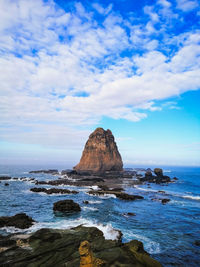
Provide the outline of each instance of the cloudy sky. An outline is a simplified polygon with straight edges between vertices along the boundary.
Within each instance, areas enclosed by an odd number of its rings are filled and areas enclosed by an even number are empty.
[[[85,142],[91,132],[97,127],[109,128],[114,134],[125,165],[200,165],[200,23],[200,8],[198,0],[140,0],[86,1],[43,0],[0,0],[0,145],[1,149],[0,158],[1,164],[50,164],[54,166],[65,163],[68,168],[78,162]]]

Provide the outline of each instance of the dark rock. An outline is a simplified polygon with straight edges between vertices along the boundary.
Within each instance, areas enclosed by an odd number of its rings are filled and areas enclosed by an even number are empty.
[[[157,176],[163,176],[163,170],[160,168],[156,168],[155,167],[154,172],[156,175]]]
[[[0,217],[0,227],[9,226],[13,226],[17,228],[24,229],[31,227],[35,221],[30,217],[28,216],[24,213],[20,213],[13,216],[4,216]]]
[[[11,239],[10,236],[6,236],[0,235],[0,249],[2,247],[6,247],[15,246],[16,245],[16,241]]]
[[[88,141],[87,141],[79,164],[74,167],[74,170],[80,173],[86,173],[101,174],[107,171],[123,171],[123,165],[122,160],[113,136],[110,130],[105,131],[103,128],[97,128],[89,137]]]
[[[9,183],[6,183],[3,185],[8,186],[9,186]]]
[[[135,216],[137,214],[130,212],[128,212],[127,215],[131,216]]]
[[[152,172],[150,171],[146,171],[145,176],[146,177],[151,178],[152,176]]]
[[[165,191],[161,190],[159,190],[158,193],[165,194]]]
[[[42,192],[48,194],[78,194],[78,192],[73,190],[74,191],[71,191],[67,189],[53,188],[49,189],[43,188],[31,188],[30,191],[35,192],[39,192],[37,193]]]
[[[169,202],[171,200],[169,199],[163,199],[161,200],[162,204],[165,204]]]
[[[137,195],[129,195],[129,194],[117,191],[113,191],[111,190],[107,191],[99,190],[91,190],[93,191],[89,191],[88,193],[94,195],[100,195],[109,194],[113,194],[118,198],[124,200],[130,200],[145,199],[141,196]]]
[[[176,177],[174,177],[173,180],[178,180],[178,178]]]
[[[12,178],[9,176],[0,176],[0,180],[10,180]]]
[[[89,201],[85,200],[87,201],[83,201],[84,204],[89,204]]]
[[[80,204],[75,203],[73,200],[63,200],[59,201],[55,203],[54,202],[53,209],[54,211],[65,212],[77,212],[81,211],[81,209],[79,205]]]
[[[197,246],[200,246],[200,240],[195,240],[194,244]]]

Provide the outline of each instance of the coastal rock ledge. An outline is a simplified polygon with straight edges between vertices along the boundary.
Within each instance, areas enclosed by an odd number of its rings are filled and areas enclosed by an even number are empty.
[[[109,129],[105,130],[102,128],[97,128],[89,137],[88,141],[87,141],[79,163],[74,168],[75,171],[80,174],[96,174],[98,175],[103,174],[107,171],[114,171],[119,172],[123,170],[123,162],[112,133]]]
[[[0,236],[0,266],[9,267],[57,266],[60,267],[98,267],[102,266],[107,267],[115,267],[119,266],[128,267],[163,267],[160,263],[154,259],[144,250],[142,242],[135,240],[133,240],[127,243],[123,243],[119,240],[106,240],[100,230],[94,227],[87,227],[79,226],[70,230],[46,229],[41,229],[30,235],[25,235],[21,234],[8,236]]]

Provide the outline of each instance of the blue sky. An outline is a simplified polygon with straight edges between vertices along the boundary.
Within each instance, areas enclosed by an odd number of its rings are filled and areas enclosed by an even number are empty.
[[[0,0],[0,7],[0,122],[0,156],[1,164],[44,164],[73,166],[78,162],[83,148],[89,134],[97,127],[109,128],[114,134],[124,162],[125,166],[138,165],[154,166],[163,165],[179,165],[200,166],[200,38],[200,8],[198,0],[179,0],[169,1],[165,0],[149,1],[124,0],[106,1],[50,1]]]

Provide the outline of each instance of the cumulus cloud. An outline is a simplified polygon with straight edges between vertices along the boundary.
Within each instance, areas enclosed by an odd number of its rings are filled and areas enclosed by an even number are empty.
[[[112,4],[106,7],[96,3],[91,5],[89,10],[80,3],[75,3],[72,11],[66,11],[52,1],[27,1],[23,0],[13,1],[1,0],[0,5],[0,82],[0,100],[1,112],[0,119],[5,128],[0,135],[3,140],[54,145],[60,145],[68,135],[68,140],[84,138],[88,133],[88,129],[97,124],[103,116],[115,119],[123,119],[136,122],[147,117],[147,111],[154,111],[162,109],[156,106],[156,101],[164,100],[170,97],[178,95],[190,90],[197,90],[200,86],[200,57],[199,30],[194,30],[179,37],[167,37],[163,21],[167,22],[167,14],[172,14],[175,19],[175,14],[167,0],[157,0],[156,9],[152,6],[144,7],[145,20],[135,23],[134,18],[130,20],[114,12]],[[195,1],[184,1],[178,0],[176,6],[184,11],[195,8]],[[173,53],[169,53],[169,48],[165,45],[174,43],[176,47]],[[95,19],[96,11],[101,17],[101,22]],[[74,143],[70,141],[63,145],[67,146]],[[78,127],[83,127],[83,133]],[[16,135],[11,134],[16,130]]]

